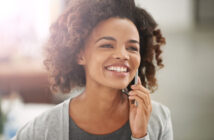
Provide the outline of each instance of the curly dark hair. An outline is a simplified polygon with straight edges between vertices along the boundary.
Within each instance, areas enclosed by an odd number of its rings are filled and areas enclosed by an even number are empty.
[[[47,43],[45,48],[46,56],[44,63],[49,73],[49,77],[52,91],[56,91],[60,90],[61,92],[66,93],[70,92],[74,87],[81,87],[85,86],[86,82],[85,77],[85,73],[83,67],[77,63],[77,56],[82,48],[83,49],[85,41],[93,29],[98,23],[111,17],[115,17],[124,18],[131,20],[136,26],[140,36],[140,50],[141,60],[139,70],[139,76],[142,82],[143,86],[147,87],[152,93],[158,88],[157,81],[155,77],[157,68],[163,68],[162,60],[160,56],[161,52],[161,46],[165,43],[165,39],[162,35],[159,29],[156,30],[157,24],[151,16],[143,9],[135,5],[134,0],[71,0],[63,14],[62,14],[50,28],[50,37]]]

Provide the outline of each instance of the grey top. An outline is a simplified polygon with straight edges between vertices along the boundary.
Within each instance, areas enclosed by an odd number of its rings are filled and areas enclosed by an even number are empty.
[[[69,99],[58,105],[46,112],[37,117],[33,120],[28,123],[19,130],[13,140],[69,140],[69,105],[70,99]],[[116,134],[120,132],[122,136],[126,136],[122,134],[127,132],[127,138],[125,139],[134,140],[173,140],[173,134],[170,113],[169,109],[165,106],[157,102],[153,101],[152,102],[152,111],[147,129],[147,136],[144,137],[139,139],[136,139],[131,136],[130,138],[130,134],[129,125],[127,124],[120,129],[114,132],[111,138],[104,138],[107,139],[115,139],[117,138]],[[78,129],[76,130],[72,130],[72,135],[76,135],[74,137],[75,140],[90,140],[86,137],[79,139],[79,133]],[[105,140],[103,139],[99,139],[99,135],[95,140]],[[118,138],[121,139],[123,138]]]

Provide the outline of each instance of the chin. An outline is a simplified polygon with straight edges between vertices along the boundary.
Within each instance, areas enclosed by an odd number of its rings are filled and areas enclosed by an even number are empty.
[[[109,82],[109,81],[105,83],[107,84],[103,84],[107,87],[111,87],[110,88],[121,90],[124,89],[129,85],[129,81],[128,80],[124,81],[126,80],[122,81],[115,81]]]
[[[128,85],[129,84],[122,84],[118,85],[113,85],[111,86],[112,88],[121,90],[126,88]]]

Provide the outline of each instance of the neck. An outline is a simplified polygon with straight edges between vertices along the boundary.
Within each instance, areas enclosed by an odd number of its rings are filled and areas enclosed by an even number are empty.
[[[123,103],[125,103],[126,97],[120,90],[116,89],[112,89],[105,87],[89,85],[86,85],[85,91],[81,94],[79,98],[87,109],[90,111],[93,110],[93,114],[96,114],[96,116],[104,117],[109,117],[116,113]]]

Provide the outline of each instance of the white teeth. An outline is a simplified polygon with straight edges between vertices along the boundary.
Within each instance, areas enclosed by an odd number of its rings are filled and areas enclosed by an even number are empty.
[[[106,68],[111,71],[123,72],[127,72],[127,68],[125,67],[115,67],[111,66]]]

